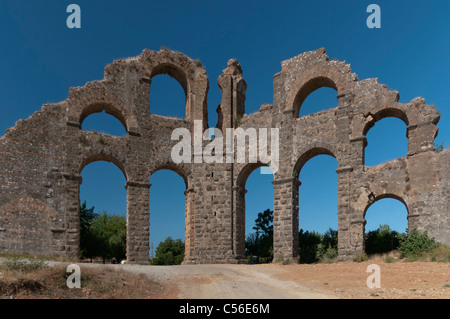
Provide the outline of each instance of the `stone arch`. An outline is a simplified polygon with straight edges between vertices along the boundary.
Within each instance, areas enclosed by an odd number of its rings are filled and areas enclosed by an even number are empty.
[[[81,174],[82,170],[88,165],[94,162],[100,161],[104,161],[112,163],[120,169],[124,175],[124,176],[127,182],[129,180],[126,168],[123,162],[115,157],[111,155],[105,154],[92,154],[87,156],[81,161],[81,162],[79,166],[78,173],[79,174]]]
[[[410,222],[410,212],[407,201],[406,201],[404,197],[400,196],[397,194],[391,193],[387,193],[381,194],[376,196],[375,194],[371,193],[369,196],[369,200],[365,208],[364,208],[362,221],[362,234],[364,243],[363,247],[365,247],[365,235],[366,231],[365,229],[367,222],[366,218],[366,214],[368,210],[372,205],[381,200],[387,198],[394,199],[402,203],[406,209],[407,228],[409,229],[411,225]]]
[[[364,223],[365,225],[365,217],[368,209],[376,202],[383,199],[388,198],[394,199],[400,201],[406,208],[406,209],[409,216],[409,210],[407,202],[405,201],[403,197],[393,193],[385,193],[377,195],[376,195],[372,193],[373,196],[369,196],[371,197],[368,202],[363,212]]]
[[[175,79],[181,86],[185,92],[186,100],[186,121],[202,120],[206,123],[203,123],[205,130],[207,127],[207,94],[209,87],[208,80],[205,69],[199,60],[193,60],[182,53],[165,49],[158,52],[145,49],[139,58],[145,69],[145,73],[142,78],[141,81],[150,85],[153,77],[162,74],[166,74]]]
[[[185,93],[185,97],[187,98],[187,96],[190,91],[190,84],[186,75],[181,69],[180,67],[174,64],[170,63],[162,63],[160,64],[159,64],[155,67],[153,67],[152,72],[150,76],[150,80],[151,79],[156,76],[162,74],[166,74],[173,78],[180,84],[183,89]]]
[[[330,150],[335,149],[328,145],[326,146],[315,146],[311,147],[306,151],[301,154],[294,166],[292,176],[296,178],[298,178],[302,168],[308,161],[316,156],[321,155],[327,155],[331,156],[337,160],[338,162],[338,167],[339,165],[339,161],[335,154],[336,153]]]
[[[362,138],[360,139],[362,148],[362,163],[365,165],[375,165],[373,164],[368,164],[366,150],[368,143],[367,135],[371,129],[375,127],[377,122],[381,121],[387,118],[395,118],[401,120],[405,125],[404,127],[401,124],[391,123],[395,125],[389,125],[390,128],[395,127],[395,128],[401,130],[404,128],[404,131],[406,138],[406,148],[409,149],[410,139],[409,140],[408,127],[410,122],[407,114],[404,109],[393,107],[386,107],[381,109],[374,114],[368,115],[364,124],[362,132]],[[402,144],[395,144],[403,148],[405,146],[405,142],[403,138],[398,138],[397,134],[397,142]],[[399,157],[405,157],[407,152],[402,154],[398,154]],[[399,132],[398,130],[395,132]],[[383,140],[383,144],[385,143]]]
[[[186,188],[186,190],[188,190],[190,186],[189,179],[189,172],[184,168],[177,164],[173,163],[164,163],[159,165],[150,171],[150,175],[149,180],[151,177],[151,175],[160,170],[169,170],[174,172],[178,174],[183,180],[185,184]]]
[[[85,119],[89,116],[95,113],[100,113],[104,111],[118,120],[123,126],[128,133],[128,130],[127,123],[126,119],[122,113],[122,112],[112,105],[107,103],[93,103],[95,104],[91,104],[84,108],[80,115],[79,120],[80,127],[81,127]]]
[[[394,107],[387,107],[380,110],[373,114],[371,113],[366,117],[367,119],[362,132],[362,136],[366,136],[368,132],[375,124],[377,122],[385,118],[392,117],[397,118],[403,121],[408,128],[409,124],[409,120],[407,114],[403,109]]]
[[[192,254],[195,235],[194,229],[193,210],[194,193],[193,189],[189,188],[190,183],[189,180],[189,176],[183,168],[176,164],[172,163],[166,163],[156,167],[156,168],[151,171],[151,176],[155,173],[162,170],[169,170],[175,173],[180,176],[183,180],[185,184],[186,189],[184,193],[185,197],[185,239],[184,237],[185,245],[185,249],[184,262],[189,259]],[[149,208],[149,221],[151,217],[150,207]]]
[[[338,168],[341,167],[339,157],[335,155],[340,153],[332,145],[325,143],[316,143],[307,147],[306,147],[299,157],[294,166],[292,172],[292,182],[290,182],[290,190],[292,201],[291,213],[292,215],[291,219],[294,221],[293,226],[293,232],[294,236],[291,240],[293,244],[293,249],[298,255],[299,247],[299,243],[298,232],[302,225],[300,225],[300,210],[299,212],[300,204],[300,187],[302,183],[299,179],[302,169],[306,163],[315,157],[321,155],[326,155],[330,156],[336,160]],[[337,222],[339,223],[339,219],[336,215]],[[340,214],[337,206],[337,213]],[[339,199],[339,194],[337,194],[337,199]],[[339,225],[338,226],[338,235],[339,233]],[[337,186],[337,190],[339,193],[339,189]]]
[[[398,102],[399,97],[397,92],[393,92],[397,94],[390,94],[388,98],[380,99],[369,105],[363,110],[363,114],[359,114],[353,117],[351,125],[352,137],[352,141],[362,141],[364,148],[367,142],[365,137],[368,131],[374,126],[376,122],[384,118],[391,117],[397,118],[403,121],[407,127],[406,135],[408,139],[408,155],[412,155],[423,152],[433,150],[434,146],[434,140],[437,136],[438,130],[437,124],[440,118],[439,113],[433,105],[426,105],[424,99],[419,97],[406,104]]]
[[[341,97],[345,97],[353,88],[358,79],[357,75],[351,72],[350,64],[336,60],[330,61],[323,48],[317,50],[308,52],[282,62],[282,72],[287,80],[284,84],[287,94],[284,103],[284,112],[291,111],[294,118],[298,117],[301,105],[310,93],[322,87],[327,87],[332,88],[337,92],[338,104],[338,108],[341,104]],[[299,69],[303,70],[300,72],[295,72]]]
[[[237,176],[235,186],[245,188],[245,185],[248,178],[255,170],[261,167],[269,167],[269,165],[259,162],[255,163],[249,163],[243,166]]]
[[[72,183],[78,185],[75,190],[77,190],[76,194],[72,195],[71,199],[77,203],[77,208],[76,215],[72,212],[72,219],[80,220],[80,215],[81,197],[80,186],[83,181],[81,174],[85,167],[95,162],[100,162],[102,161],[112,163],[123,173],[125,179],[126,197],[127,195],[126,204],[126,226],[127,230],[126,241],[127,242],[126,253],[128,262],[133,262],[136,254],[133,250],[133,244],[136,240],[136,236],[135,232],[131,232],[130,229],[136,229],[135,220],[139,218],[140,211],[134,208],[139,204],[134,194],[134,192],[131,186],[141,186],[137,183],[133,183],[130,179],[125,162],[125,161],[118,156],[114,156],[109,154],[94,153],[92,154],[86,154],[78,166],[78,173]],[[77,240],[77,248],[79,253],[81,249],[80,244],[80,236]],[[80,224],[77,222],[77,230],[79,235]],[[71,186],[75,189],[75,185]]]
[[[334,81],[328,77],[323,76],[319,76],[309,80],[301,86],[296,95],[293,103],[294,117],[298,117],[300,113],[300,109],[303,103],[311,93],[321,88],[326,87],[334,89],[337,92],[338,89]]]
[[[149,87],[149,108],[148,112],[153,115],[162,116],[172,118],[186,119],[190,117],[191,108],[190,99],[190,83],[184,71],[177,65],[170,63],[162,63],[154,67],[150,76],[150,81],[148,81]],[[167,95],[177,98],[170,101],[174,102],[165,106],[167,108],[157,110],[157,102],[158,93],[157,88],[161,90],[161,88],[155,80],[166,84],[162,88],[164,92],[163,100],[167,100]],[[169,79],[163,79],[163,75],[169,76]],[[184,109],[182,109],[182,105],[184,105]],[[183,93],[180,92],[181,88]]]
[[[135,114],[134,106],[130,102],[130,97],[124,96],[123,90],[118,90],[115,84],[105,80],[86,83],[84,87],[70,88],[69,97],[66,103],[69,111],[67,120],[69,125],[81,128],[82,123],[86,117],[92,114],[104,111],[113,116],[122,123],[128,133],[134,135],[139,135],[139,126]]]
[[[233,189],[233,201],[234,203],[232,221],[232,232],[233,250],[234,254],[238,260],[245,258],[245,211],[246,213],[245,195],[247,192],[245,186],[249,176],[256,170],[261,167],[269,167],[268,165],[260,162],[255,163],[248,163],[242,167],[237,175],[235,183],[235,187]]]

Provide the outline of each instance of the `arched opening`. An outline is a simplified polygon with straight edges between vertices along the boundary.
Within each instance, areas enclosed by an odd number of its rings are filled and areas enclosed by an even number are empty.
[[[337,256],[338,222],[338,176],[336,172],[338,164],[333,154],[329,150],[317,148],[305,153],[298,161],[294,173],[298,177],[301,184],[298,190],[299,245],[300,263],[312,263],[321,261],[325,262],[335,260]]]
[[[111,105],[102,103],[98,103],[85,108],[80,117],[80,121],[81,129],[88,131],[95,131],[101,133],[118,136],[126,136],[127,132],[127,125],[125,119],[119,110]]]
[[[153,173],[150,179],[151,186],[150,189],[150,259],[152,264],[157,265],[169,265],[178,264],[183,261],[185,256],[186,235],[186,222],[188,210],[185,192],[187,187],[183,175],[168,168],[163,168]]]
[[[364,216],[366,221],[365,228],[365,233],[364,237],[365,241],[365,250],[368,255],[388,253],[389,252],[397,249],[399,244],[399,235],[403,233],[407,233],[408,223],[407,217],[408,213],[407,206],[401,198],[393,195],[387,195],[377,198],[374,202],[367,207]]]
[[[336,107],[338,103],[337,100],[337,88],[335,84],[331,79],[324,77],[318,77],[308,81],[299,91],[294,101],[294,115],[297,117],[313,114],[324,110]]]
[[[373,121],[367,124],[363,133],[367,141],[364,152],[364,164],[367,166],[374,166],[401,157],[405,157],[408,151],[408,143],[407,132],[408,120],[406,116],[402,111],[395,109],[384,109],[373,116]]]
[[[252,263],[264,263],[271,262],[273,258],[273,186],[271,182],[273,178],[272,172],[268,166],[260,164],[248,164],[239,175],[237,181],[238,188],[236,191],[236,216],[235,231],[236,249],[235,253],[240,257],[246,257]]]
[[[169,64],[163,64],[156,67],[152,72],[150,90],[150,113],[169,117],[182,118],[186,118],[188,111],[188,82],[183,72],[176,67]]]
[[[120,261],[126,259],[127,223],[127,193],[124,187],[126,180],[124,171],[110,160],[102,159],[92,157],[82,165],[82,182],[80,186],[80,193],[79,197],[80,205],[80,246],[81,258],[86,259],[102,260],[104,262],[111,260]]]
[[[100,133],[107,134],[115,136],[122,136],[122,137],[127,135],[127,131],[123,125],[118,119],[113,116],[108,114],[104,111],[93,114],[89,116],[83,121],[82,126],[82,130],[89,131],[94,131]]]
[[[323,87],[316,90],[309,95],[306,99],[301,106],[299,113],[299,117],[313,114],[328,109],[336,107],[338,103],[337,100],[337,94],[335,90],[327,87]]]

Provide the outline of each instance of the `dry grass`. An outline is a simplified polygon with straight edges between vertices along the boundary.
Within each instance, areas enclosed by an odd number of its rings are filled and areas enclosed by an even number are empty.
[[[81,289],[72,288],[68,288],[66,282],[70,273],[67,273],[65,267],[41,267],[28,271],[23,271],[19,269],[12,269],[4,265],[0,265],[0,271],[3,277],[0,281],[0,299],[87,299],[156,299],[165,298],[168,288],[150,279],[146,276],[142,274],[134,274],[121,270],[117,270],[109,268],[93,268],[81,266]]]
[[[450,262],[450,247],[445,245],[440,244],[435,248],[428,252],[426,252],[420,255],[405,257],[402,258],[400,253],[398,250],[394,250],[387,253],[379,254],[375,254],[368,256],[368,261],[379,260],[383,260],[387,263],[398,262],[414,262],[418,261],[425,262]]]

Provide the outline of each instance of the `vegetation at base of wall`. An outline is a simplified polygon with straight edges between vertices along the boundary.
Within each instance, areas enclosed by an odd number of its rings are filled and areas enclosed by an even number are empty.
[[[356,254],[356,255],[353,260],[355,262],[361,262],[369,260],[369,259],[368,255],[364,252],[362,253],[360,253]]]
[[[185,251],[185,245],[181,239],[174,240],[169,236],[167,239],[159,244],[156,249],[155,256],[151,261],[151,265],[179,265],[183,262]]]
[[[114,215],[109,215],[105,212],[98,214],[94,213],[94,207],[88,209],[85,201],[80,208],[80,238],[81,258],[95,258],[100,257],[103,261],[115,259],[118,261],[126,259],[126,219],[124,216]]]
[[[7,270],[10,271],[22,273],[29,273],[39,269],[46,268],[48,264],[41,260],[26,260],[15,258],[11,258],[13,259],[8,259],[2,262],[2,268]]]
[[[422,233],[415,229],[408,234],[407,233],[397,234],[398,244],[395,249],[385,252],[385,250],[372,256],[380,256],[384,258],[386,263],[391,263],[400,259],[407,262],[415,261],[436,262],[450,262],[450,247],[436,242],[433,238],[429,238],[426,231]],[[380,226],[379,230],[384,227]]]
[[[391,230],[389,226],[385,224],[386,225],[380,225],[378,229],[369,232],[365,234],[365,252],[369,255],[388,253],[389,252],[398,249],[400,243],[400,239],[402,235],[395,231]]]
[[[15,259],[37,260],[54,260],[56,259],[61,260],[64,258],[59,258],[54,256],[40,255],[33,255],[25,253],[4,252],[0,254],[0,258]]]
[[[450,246],[445,245],[441,244],[438,243],[436,247],[431,250],[423,255],[426,259],[427,260],[434,262],[450,262]]]
[[[273,261],[276,263],[281,263],[283,265],[288,265],[292,263],[294,261],[290,258],[286,258],[280,255],[279,255],[275,257],[274,256]]]
[[[315,231],[305,231],[302,229],[300,229],[299,234],[299,248],[300,262],[305,264],[321,262],[328,263],[335,262],[338,254],[337,245],[337,238],[338,232],[330,228],[323,234],[321,234]]]
[[[400,237],[400,243],[398,249],[400,253],[400,258],[411,258],[424,256],[427,253],[438,247],[438,245],[433,238],[429,238],[426,230],[422,233],[417,230],[418,229],[414,229],[407,235],[405,234]]]

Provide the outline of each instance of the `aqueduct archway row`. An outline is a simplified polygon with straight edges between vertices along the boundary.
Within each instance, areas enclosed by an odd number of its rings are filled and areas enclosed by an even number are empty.
[[[183,177],[186,187],[186,263],[235,263],[243,260],[244,250],[242,223],[245,206],[245,182],[248,176],[260,163],[199,163],[175,164],[171,158],[171,151],[176,142],[171,140],[172,131],[179,127],[194,131],[194,120],[203,120],[203,129],[207,128],[207,97],[209,82],[204,68],[198,60],[193,60],[178,52],[145,50],[138,57],[115,61],[106,67],[104,79],[71,89],[67,100],[54,104],[47,104],[29,118],[18,122],[0,140],[0,251],[62,256],[76,260],[79,256],[80,216],[79,192],[82,168],[93,161],[104,160],[115,163],[126,176],[127,202],[127,257],[130,262],[147,262],[149,253],[149,179],[154,172],[164,168],[173,170]],[[274,103],[261,105],[260,111],[249,115],[245,114],[246,85],[240,64],[232,58],[217,81],[222,93],[217,127],[223,130],[238,125],[242,128],[279,128],[280,163],[273,180],[274,206],[274,256],[298,260],[298,234],[299,174],[304,164],[315,155],[325,154],[333,156],[338,164],[338,210],[339,260],[348,260],[364,249],[365,212],[374,201],[387,197],[400,199],[408,208],[408,227],[426,230],[440,242],[450,244],[450,166],[450,151],[434,152],[434,141],[438,130],[439,112],[420,97],[408,103],[398,103],[398,92],[390,90],[375,79],[359,80],[347,63],[328,59],[324,49],[301,54],[283,62],[281,71],[274,76]],[[365,135],[375,122],[386,117],[400,118],[407,126],[408,156],[373,167],[364,166]],[[186,117],[181,119],[152,115],[148,97],[152,78],[159,74],[168,74],[179,82],[186,94]],[[126,129],[128,135],[121,137],[80,130],[83,121],[89,114],[105,111],[118,119]],[[312,115],[297,117],[303,102],[309,94],[321,87],[330,87],[337,91],[338,106]]]

